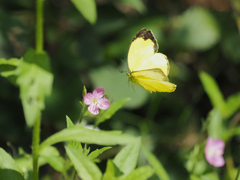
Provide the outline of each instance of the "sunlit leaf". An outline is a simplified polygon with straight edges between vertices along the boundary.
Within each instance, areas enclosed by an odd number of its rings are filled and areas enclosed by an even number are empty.
[[[101,123],[111,118],[115,113],[117,111],[128,101],[130,100],[130,98],[127,98],[111,103],[109,108],[107,110],[103,111],[102,112],[102,113],[98,115],[97,120],[96,118],[95,126],[97,126]]]
[[[45,96],[50,95],[52,87],[53,79],[53,75],[49,72],[50,68],[48,63],[49,59],[47,55],[45,54],[41,54],[39,55],[35,53],[36,52],[31,49],[24,55],[23,60],[18,66],[16,70],[17,78],[17,84],[19,85],[20,89],[20,96],[22,101],[24,113],[27,125],[30,127],[33,125],[36,119],[40,114],[41,110],[43,110],[45,106],[44,101]],[[28,59],[30,58],[36,58],[34,59]],[[36,64],[32,62],[36,61]]]
[[[56,170],[60,172],[64,172],[65,171],[64,166],[65,161],[64,160],[60,155],[58,151],[55,147],[51,146],[47,146],[49,147],[44,148],[42,152],[40,153],[40,157],[42,158],[48,163]]]
[[[50,167],[53,167],[56,171],[60,172],[64,172],[65,171],[64,166],[65,162],[63,158],[60,156],[53,156],[47,155],[49,156],[44,155],[40,156],[43,157],[47,162],[48,163],[52,166]]]
[[[11,169],[16,171],[21,172],[18,166],[15,162],[14,160],[4,149],[0,148],[0,168],[3,169]]]
[[[207,173],[201,176],[201,179],[203,180],[207,179],[206,180],[210,179],[213,180],[219,180],[219,177],[217,173],[215,172],[210,172],[212,173]]]
[[[91,160],[94,160],[96,158],[101,154],[107,150],[113,148],[111,147],[104,147],[100,149],[96,149],[96,150],[91,152],[87,157]]]
[[[78,173],[78,175],[82,178],[80,179],[87,180],[101,180],[102,176],[102,174],[101,172],[95,164],[90,160],[81,152],[74,149],[66,146],[65,148],[67,154],[71,160],[75,168]]]
[[[75,141],[68,141],[68,146],[80,151],[83,152],[83,148],[82,147],[81,142]],[[67,128],[70,128],[75,127],[75,126],[71,120],[68,116],[66,116],[67,126]]]
[[[19,64],[21,63],[22,59],[12,58],[8,60],[1,58],[0,59],[0,75],[7,78],[15,85],[16,85],[16,71],[15,71]]]
[[[161,163],[156,157],[156,156],[146,149],[147,148],[142,147],[143,152],[147,159],[150,165],[152,166],[156,173],[159,178],[163,180],[170,180],[170,179],[167,172],[166,171]]]
[[[32,171],[32,164],[33,160],[32,159],[32,155],[30,154],[25,153],[25,154],[21,156],[16,158],[17,159],[14,159],[16,163],[22,171],[22,172],[27,173],[28,171]],[[40,155],[38,161],[38,166],[40,167],[48,163],[45,158],[42,157],[40,153]],[[47,150],[44,150],[44,153],[47,152],[51,153],[48,155],[50,156],[54,156],[56,155],[56,151],[52,150],[52,149],[50,146],[51,150],[49,149],[48,148],[50,147],[47,147]],[[54,154],[51,154],[52,153]]]
[[[72,2],[81,14],[92,24],[94,24],[96,21],[97,17],[97,13],[95,0],[71,0]]]
[[[120,180],[146,180],[154,174],[154,171],[152,167],[148,165],[144,166],[143,166],[136,169],[130,173],[130,174]]]
[[[0,179],[3,180],[8,180],[12,179],[17,180],[24,180],[24,179],[18,166],[15,162],[13,158],[6,152],[1,148],[0,149]]]
[[[17,67],[19,64],[21,60],[22,59],[12,58],[8,60],[4,59],[5,58],[0,58],[0,65],[1,69],[0,67],[0,72],[9,70],[10,69],[11,70]],[[7,68],[5,70],[2,66],[5,65],[9,65],[9,67],[5,67]]]
[[[120,170],[112,161],[113,160],[108,159],[107,164],[106,171],[103,176],[103,180],[119,180],[121,175],[123,175],[123,174]]]
[[[125,174],[123,175],[128,175],[129,173],[135,169],[137,162],[140,150],[141,142],[141,138],[137,138],[135,141],[130,144],[126,145],[115,157],[113,161],[118,168]]]
[[[44,141],[40,146],[40,151],[45,147],[46,147],[53,144],[65,141],[70,141],[68,140],[75,141],[79,141],[83,143],[91,144],[106,145],[107,145],[128,144],[135,140],[135,137],[129,136],[131,135],[122,134],[118,131],[98,131],[87,129],[81,126],[77,126],[69,129],[65,129],[51,136]]]

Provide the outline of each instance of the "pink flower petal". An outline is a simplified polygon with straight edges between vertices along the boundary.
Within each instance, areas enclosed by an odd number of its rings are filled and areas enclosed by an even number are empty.
[[[207,156],[206,154],[206,158],[209,163],[210,164],[216,167],[222,167],[225,163],[225,161],[223,157],[221,156]]]
[[[205,149],[205,155],[206,159],[209,163],[210,164],[216,167],[220,167],[224,165],[225,163],[224,158],[222,156],[224,152],[225,144],[221,139],[213,139],[210,137],[208,137],[206,145],[204,151]]]
[[[92,100],[94,97],[91,93],[87,93],[84,97],[84,100],[85,104],[90,105],[92,101]]]
[[[216,154],[221,155],[224,153],[225,144],[223,140],[219,139],[213,139],[210,137],[208,137],[206,147],[205,145],[205,150],[209,149],[213,149],[211,150],[214,151]]]
[[[224,166],[225,162],[224,158],[221,156],[219,156],[215,158],[213,165],[216,167],[220,167]]]
[[[213,139],[210,137],[208,137],[207,140],[207,141],[206,147],[210,146],[208,147],[213,147],[217,149],[222,149],[223,150],[225,146],[224,140],[223,142],[221,139]]]
[[[105,110],[109,108],[110,104],[109,100],[105,98],[101,98],[103,99],[99,99],[98,102],[98,107],[103,110]]]
[[[104,88],[103,87],[99,87],[97,88],[93,91],[93,95],[96,99],[97,97],[97,101],[98,100],[103,97],[104,93]]]
[[[99,110],[97,104],[95,104],[91,103],[88,108],[88,109],[91,113],[95,115],[99,114]]]
[[[214,143],[213,144],[214,148],[222,152],[222,154],[223,154],[225,146],[224,140],[223,142],[221,139],[215,139]]]

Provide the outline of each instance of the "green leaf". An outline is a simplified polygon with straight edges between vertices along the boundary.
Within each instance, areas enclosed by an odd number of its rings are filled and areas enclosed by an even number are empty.
[[[107,150],[113,148],[111,147],[104,147],[100,149],[97,149],[89,154],[88,157],[90,160],[94,160],[96,158],[101,154]]]
[[[33,64],[35,64],[46,71],[50,73],[51,73],[51,70],[50,59],[47,53],[46,52],[40,53],[42,54],[36,53],[34,49],[30,49],[24,54],[23,59],[26,63]]]
[[[216,44],[219,41],[220,37],[220,29],[215,18],[214,17],[206,8],[198,6],[194,6],[191,8],[189,8],[180,16],[176,20],[178,23],[174,32],[173,36],[174,40],[173,42],[176,44],[175,42],[180,43],[176,45],[179,45],[184,46],[187,48],[194,50],[206,50],[210,48]]]
[[[157,159],[155,155],[153,155],[150,151],[149,152],[146,148],[142,147],[143,152],[147,159],[149,163],[154,169],[155,170],[158,177],[162,180],[170,180],[170,179],[166,171],[159,160]]]
[[[7,78],[15,85],[16,85],[16,69],[20,63],[21,63],[22,59],[12,58],[8,60],[1,58],[0,59],[0,75]]]
[[[200,72],[199,75],[201,81],[203,85],[205,91],[210,99],[212,106],[218,109],[223,117],[226,117],[227,115],[227,108],[225,102],[225,101],[221,92],[216,81],[215,81],[213,77],[211,77],[208,73],[204,72]]]
[[[27,171],[32,171],[32,156],[29,154],[24,154],[26,155],[16,158],[15,161],[16,163],[24,173],[27,173]],[[40,167],[46,164],[47,164],[47,163],[46,159],[41,156],[39,156],[38,165]]]
[[[140,137],[135,140],[135,141],[130,144],[126,145],[115,157],[113,161],[118,168],[125,174],[123,175],[128,175],[129,173],[135,169],[137,162],[140,150],[141,143],[141,139]]]
[[[3,180],[24,180],[24,177],[17,171],[10,169],[1,169],[0,167],[0,179]]]
[[[20,63],[22,59],[12,58],[8,60],[4,59],[5,58],[0,58],[0,71],[1,73],[7,71],[15,70],[16,68]]]
[[[15,162],[13,158],[6,152],[1,148],[0,149],[0,179],[5,180],[13,180],[11,179],[18,180],[24,180],[24,179],[18,166]]]
[[[89,153],[91,148],[86,145],[88,144],[85,144],[83,150],[83,154],[87,157]]]
[[[24,113],[27,125],[30,127],[33,125],[36,119],[44,108],[45,107],[44,102],[45,95],[46,96],[51,94],[53,80],[53,76],[48,70],[50,69],[47,64],[49,60],[47,55],[40,54],[38,55],[34,53],[36,52],[30,49],[23,58],[24,62],[23,60],[18,66],[16,70],[16,74],[18,75],[17,79],[17,83],[20,87],[20,96],[22,101]],[[32,63],[34,59],[28,59],[31,58],[35,58],[37,64],[36,64]],[[41,64],[40,60],[41,61],[42,59],[43,63]],[[42,66],[41,67],[37,65],[38,64]]]
[[[41,157],[48,163],[56,170],[60,172],[64,172],[65,171],[64,166],[65,161],[64,160],[60,155],[58,151],[55,147],[51,146],[44,148],[42,152],[40,153],[40,157]]]
[[[211,172],[209,173],[208,173],[201,175],[199,179],[202,180],[219,180],[220,179],[217,173],[218,172]]]
[[[95,164],[90,160],[81,152],[74,149],[66,146],[65,148],[66,152],[71,160],[75,168],[78,173],[78,175],[82,178],[80,179],[87,180],[101,180],[102,176],[102,174],[101,172]]]
[[[75,141],[68,141],[68,146],[80,151],[83,152],[83,148],[82,147],[81,142]],[[67,126],[67,128],[70,128],[75,127],[75,126],[71,120],[68,116],[66,116]]]
[[[109,108],[107,110],[103,111],[102,112],[97,118],[96,123],[95,121],[95,126],[97,126],[101,123],[111,118],[115,113],[117,111],[128,101],[130,100],[130,98],[126,98],[115,102],[111,104]]]
[[[236,135],[240,135],[240,127],[236,127],[236,128],[229,129],[229,130],[224,132],[221,136],[221,139],[225,141],[226,142],[227,141],[232,137]]]
[[[71,0],[72,2],[78,10],[91,24],[94,24],[96,21],[97,17],[97,13],[95,0]]]
[[[120,176],[124,175],[123,174],[119,169],[112,161],[113,160],[108,159],[107,164],[106,172],[104,173],[103,180],[118,180]]]
[[[47,156],[48,155],[55,156],[59,156],[59,152],[58,151],[55,147],[51,146],[47,146],[49,147],[46,147],[41,151],[39,155],[43,155]]]
[[[196,144],[193,148],[189,154],[188,159],[186,163],[186,167],[189,172],[193,172],[195,168],[195,166],[202,158],[202,157],[201,148],[199,144]],[[201,143],[205,145],[206,144],[205,142]],[[199,157],[200,155],[201,157]]]
[[[80,142],[89,144],[108,145],[127,144],[132,142],[136,138],[129,135],[124,134],[120,134],[122,133],[118,131],[98,131],[87,129],[79,125],[69,129],[65,129],[53,135],[48,138],[40,145],[40,149],[39,151],[43,150],[43,148],[51,145],[57,143],[70,140],[75,141],[80,141]]]
[[[0,148],[0,169],[11,169],[16,171],[21,172],[18,166],[15,162],[14,160],[4,149]]]
[[[133,171],[127,176],[121,179],[122,180],[146,180],[154,174],[154,171],[152,167],[148,165],[144,166],[138,168]]]
[[[208,128],[208,135],[212,137],[213,138],[219,138],[224,131],[223,120],[221,115],[218,109],[212,109],[214,110],[210,111],[208,118],[209,124],[207,128]]]
[[[124,103],[124,107],[129,108],[137,108],[143,105],[148,99],[149,93],[143,88],[137,85],[128,82],[128,78],[125,74],[119,73],[119,69],[126,69],[125,65],[119,68],[115,68],[110,66],[107,67],[103,67],[92,70],[89,74],[90,77],[92,82],[93,82],[94,88],[100,87],[101,86],[105,88],[105,91],[112,100],[113,102],[128,98],[132,99],[125,104]],[[117,48],[119,49],[119,42]]]
[[[198,175],[191,174],[190,176],[190,180],[202,180],[202,178],[197,176]]]
[[[67,128],[71,128],[76,126],[74,124],[68,116],[66,116],[66,117]]]
[[[60,156],[55,156],[45,155],[41,155],[41,157],[43,157],[47,162],[48,163],[57,171],[62,173],[65,172],[64,166],[65,164],[65,160]]]
[[[239,92],[235,94],[234,94],[227,98],[226,102],[227,110],[228,114],[227,112],[227,117],[229,117],[233,115],[235,112],[236,114],[236,111],[240,109],[240,92]]]

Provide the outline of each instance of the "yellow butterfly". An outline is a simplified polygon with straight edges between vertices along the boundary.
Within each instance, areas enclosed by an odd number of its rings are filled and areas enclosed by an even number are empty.
[[[149,31],[144,28],[136,34],[136,35],[133,39],[129,49],[128,56],[128,67],[130,72],[126,73],[130,81],[141,86],[150,92],[172,92],[176,90],[176,85],[172,83],[168,82],[168,77],[170,66],[167,57],[161,53],[157,53],[158,49],[158,45],[156,40],[154,36],[151,31]]]

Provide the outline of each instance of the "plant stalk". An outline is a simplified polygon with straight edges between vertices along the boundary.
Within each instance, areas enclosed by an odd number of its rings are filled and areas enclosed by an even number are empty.
[[[43,7],[44,3],[44,0],[37,0],[36,9],[36,52],[37,54],[41,54],[43,51],[43,15],[44,11]]]
[[[32,148],[33,164],[33,180],[38,180],[38,164],[39,150],[40,134],[40,129],[41,115],[39,114],[34,124],[33,131],[33,139],[32,146],[33,150]]]

